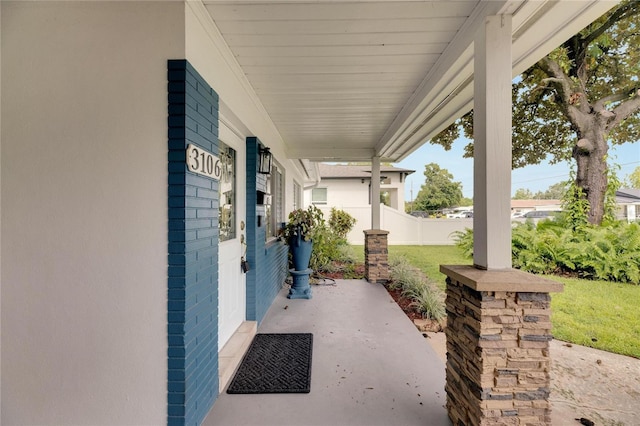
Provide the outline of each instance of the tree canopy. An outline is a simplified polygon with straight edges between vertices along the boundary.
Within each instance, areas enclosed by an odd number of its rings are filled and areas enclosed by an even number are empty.
[[[531,190],[524,188],[521,188],[517,189],[512,197],[512,199],[517,200],[524,200],[533,199],[534,195]]]
[[[625,186],[630,187],[628,188],[640,189],[640,167],[636,167],[635,170],[628,175],[625,181]]]
[[[453,182],[453,175],[435,163],[425,164],[425,182],[418,193],[413,206],[413,210],[430,211],[438,210],[459,205],[463,197],[461,182]]]
[[[559,200],[563,199],[566,190],[567,182],[559,182],[550,186],[549,186],[547,190],[534,193],[530,190],[525,188],[520,188],[516,190],[512,198],[518,200],[530,199],[547,200]]]
[[[559,182],[555,184],[549,186],[547,190],[543,191],[538,191],[534,196],[535,199],[540,199],[559,200],[563,199],[564,195],[566,191],[567,183],[566,181],[562,182]]]
[[[609,145],[640,141],[640,31],[638,27],[639,1],[623,1],[603,16],[579,32],[514,80],[512,91],[513,101],[513,167],[518,168],[530,164],[537,164],[546,159],[553,163],[574,158],[577,164],[575,183],[590,205],[589,218],[590,223],[600,223],[603,219],[608,178],[607,153]],[[448,149],[459,136],[461,128],[467,137],[473,138],[473,113],[470,112],[432,139],[430,143],[439,144]],[[465,146],[465,156],[473,156],[473,144]]]

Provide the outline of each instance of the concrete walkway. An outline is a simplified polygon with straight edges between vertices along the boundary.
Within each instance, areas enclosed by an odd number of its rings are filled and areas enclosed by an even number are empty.
[[[432,347],[387,293],[383,286],[360,280],[337,280],[336,286],[313,286],[313,298],[309,300],[288,300],[285,289],[279,294],[258,329],[259,333],[272,333],[309,332],[314,334],[314,341],[311,392],[307,394],[281,394],[235,395],[221,393],[203,425],[294,425],[298,426],[317,425],[451,425],[444,406],[446,400],[444,364]]]
[[[552,363],[551,374],[551,392],[550,399],[552,407],[551,417],[553,426],[578,426],[582,424],[575,419],[585,418],[592,421],[597,425],[619,426],[623,425],[634,426],[640,424],[640,359],[620,355],[574,344],[553,340],[550,345]],[[429,342],[442,360],[446,360],[446,341],[444,333],[427,333]]]
[[[586,418],[598,425],[640,425],[640,359],[620,355],[582,346],[555,340],[551,343],[552,371],[552,384],[550,397],[552,405],[552,420],[554,425],[579,425],[575,418]]]

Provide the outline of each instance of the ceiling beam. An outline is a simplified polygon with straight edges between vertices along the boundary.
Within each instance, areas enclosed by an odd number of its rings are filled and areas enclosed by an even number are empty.
[[[568,38],[615,6],[619,2],[615,0],[581,1],[550,1],[546,2],[530,1],[501,2],[503,7],[499,10],[495,10],[496,2],[486,2],[493,4],[494,8],[489,10],[483,1],[468,26],[443,54],[442,58],[424,80],[415,95],[410,99],[376,146],[376,153],[399,162],[436,135],[450,124],[473,108],[473,36],[480,22],[484,22],[485,17],[492,14],[513,13],[513,76],[520,74]]]
[[[392,157],[396,156],[395,152],[418,127],[422,127],[421,123],[428,114],[451,97],[452,93],[473,73],[472,59],[473,55],[472,47],[475,34],[479,26],[484,24],[485,17],[496,14],[505,5],[506,1],[493,1],[489,2],[480,2],[459,32],[433,68],[425,77],[419,87],[403,108],[376,146],[376,151],[383,156]]]
[[[371,161],[374,155],[374,150],[367,148],[333,148],[329,147],[299,148],[295,147],[289,149],[287,152],[288,158],[295,159],[307,159],[311,161]]]

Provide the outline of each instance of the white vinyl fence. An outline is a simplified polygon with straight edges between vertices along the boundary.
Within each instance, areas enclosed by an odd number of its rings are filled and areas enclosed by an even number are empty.
[[[389,231],[388,240],[389,245],[451,245],[455,243],[452,233],[456,231],[462,231],[466,228],[473,228],[473,218],[455,219],[435,219],[414,217],[381,204],[381,229]],[[364,245],[364,230],[371,229],[371,207],[343,207],[339,209],[346,211],[357,220],[353,230],[347,236],[350,244]],[[325,220],[329,220],[331,208],[318,206],[323,211]]]

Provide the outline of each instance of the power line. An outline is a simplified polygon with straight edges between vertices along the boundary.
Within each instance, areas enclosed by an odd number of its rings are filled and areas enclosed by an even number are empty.
[[[525,180],[522,181],[512,182],[512,187],[517,184],[521,184],[531,182],[545,180],[559,178],[568,177],[569,173],[564,173],[566,174],[543,177]],[[620,167],[622,167],[630,165],[640,164],[640,161],[634,161],[636,162],[631,162],[617,165]]]
[[[565,174],[538,178],[521,181],[516,182],[512,182],[512,186],[516,184],[528,183],[529,182],[544,180],[552,179],[562,177],[568,177],[568,173]]]

